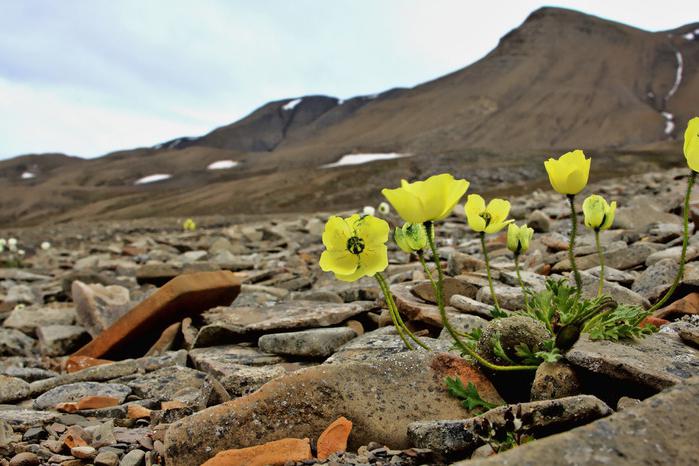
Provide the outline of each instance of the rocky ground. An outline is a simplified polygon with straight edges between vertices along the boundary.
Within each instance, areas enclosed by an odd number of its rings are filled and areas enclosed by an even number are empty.
[[[696,418],[699,392],[699,233],[691,238],[685,277],[669,305],[655,312],[660,331],[640,341],[618,343],[581,338],[561,362],[542,365],[536,374],[511,376],[487,373],[455,352],[443,331],[434,299],[419,262],[391,246],[387,276],[403,317],[434,351],[406,351],[392,327],[375,282],[368,278],[347,285],[320,271],[316,263],[323,248],[320,238],[327,214],[243,219],[204,218],[195,232],[182,232],[177,220],[64,225],[0,232],[0,237],[16,237],[25,252],[21,266],[0,269],[0,464],[119,465],[199,465],[222,450],[252,448],[206,464],[267,464],[282,455],[289,464],[366,465],[499,464],[693,464],[698,454]],[[620,203],[614,228],[601,234],[607,260],[605,291],[620,302],[649,306],[671,286],[680,253],[684,171],[668,171],[608,181],[588,189]],[[469,230],[461,211],[438,225],[438,245],[450,278],[446,285],[451,320],[462,330],[488,327],[491,299],[477,237]],[[512,216],[532,226],[537,232],[525,260],[524,280],[533,288],[542,288],[546,276],[566,276],[571,268],[565,252],[570,225],[565,198],[548,190],[512,198]],[[505,310],[521,309],[524,298],[515,281],[513,258],[501,234],[488,238],[498,295]],[[444,388],[447,375],[474,383],[483,399],[502,406],[487,411],[465,408]],[[599,268],[591,233],[582,232],[576,252],[587,295],[596,293]],[[493,457],[497,442],[484,443],[485,434],[514,428],[525,439],[537,439]],[[333,453],[348,438],[347,453]],[[51,241],[50,249],[40,249],[41,241]]]

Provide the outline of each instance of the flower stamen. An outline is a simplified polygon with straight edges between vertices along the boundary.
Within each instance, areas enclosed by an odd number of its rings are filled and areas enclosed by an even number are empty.
[[[365,245],[364,240],[356,236],[352,236],[347,241],[347,250],[351,253],[357,255],[361,254],[365,250]]]

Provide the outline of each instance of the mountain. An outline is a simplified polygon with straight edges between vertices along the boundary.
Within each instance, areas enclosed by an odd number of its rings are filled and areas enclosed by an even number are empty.
[[[0,188],[11,195],[0,200],[0,219],[12,225],[89,218],[250,213],[361,207],[365,202],[376,202],[380,186],[396,185],[399,177],[415,178],[446,170],[472,180],[472,189],[503,193],[546,183],[541,160],[574,148],[582,148],[595,157],[596,177],[645,170],[651,165],[681,163],[680,134],[689,118],[696,115],[699,98],[699,22],[668,31],[650,32],[570,10],[544,7],[532,13],[522,25],[505,35],[491,53],[465,68],[410,89],[394,89],[372,96],[363,96],[343,101],[327,96],[303,96],[268,103],[242,119],[199,137],[178,138],[153,147],[122,151],[91,160],[58,159],[47,155],[46,172],[26,180],[17,175],[20,158],[0,163]],[[410,153],[411,157],[336,168],[322,168],[352,153]],[[171,176],[157,183],[135,184],[139,179],[156,174]],[[235,161],[234,169],[207,170],[216,161]]]

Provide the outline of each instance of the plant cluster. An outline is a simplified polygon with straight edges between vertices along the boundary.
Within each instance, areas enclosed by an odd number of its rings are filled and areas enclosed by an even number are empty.
[[[535,370],[541,362],[556,360],[572,346],[584,331],[593,339],[615,340],[640,337],[654,330],[651,326],[641,327],[641,322],[654,310],[662,306],[673,293],[683,274],[688,238],[688,216],[690,195],[699,165],[699,116],[689,121],[685,135],[684,152],[690,171],[684,205],[683,227],[683,242],[679,271],[669,291],[649,310],[617,303],[604,293],[604,253],[600,243],[600,232],[612,227],[617,202],[608,203],[602,196],[594,194],[586,198],[582,205],[585,226],[593,231],[600,260],[599,283],[596,296],[588,299],[582,296],[582,280],[574,258],[578,219],[575,197],[587,186],[591,162],[580,149],[569,152],[556,159],[551,158],[544,163],[552,188],[567,198],[570,209],[571,227],[568,251],[574,286],[562,280],[547,280],[545,290],[538,292],[531,291],[522,280],[519,259],[528,249],[534,231],[526,225],[517,225],[509,218],[510,203],[503,199],[492,199],[487,203],[479,194],[469,194],[463,207],[469,226],[480,238],[493,305],[492,318],[505,318],[511,314],[501,309],[493,283],[485,235],[497,233],[507,227],[507,247],[514,255],[515,271],[524,295],[524,308],[516,313],[541,321],[552,337],[534,349],[522,344],[515,347],[515,356],[506,354],[497,336],[492,341],[495,354],[508,364],[495,364],[478,353],[476,343],[481,337],[480,331],[464,334],[457,331],[448,320],[444,295],[444,273],[436,243],[436,224],[450,214],[469,188],[469,182],[446,174],[432,176],[423,181],[409,182],[403,179],[399,188],[382,190],[382,194],[405,223],[394,229],[393,238],[400,249],[417,256],[434,291],[442,322],[452,338],[457,349],[489,369],[499,371]],[[382,272],[388,267],[387,249],[390,227],[386,221],[374,216],[375,209],[365,209],[363,213],[344,218],[333,216],[327,221],[322,239],[326,249],[321,255],[320,264],[323,271],[334,273],[339,280],[354,281],[365,276],[374,276],[383,292],[394,326],[408,349],[418,346],[430,350],[404,323]],[[452,385],[451,391],[461,393],[469,403],[477,403],[467,387]],[[435,275],[427,265],[426,254],[430,254],[436,270]],[[381,212],[388,212],[387,204]]]

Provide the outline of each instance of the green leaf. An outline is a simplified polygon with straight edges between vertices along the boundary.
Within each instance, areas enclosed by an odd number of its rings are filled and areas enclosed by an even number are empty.
[[[493,307],[490,312],[493,319],[503,318],[508,317],[508,313],[505,312],[500,309]]]
[[[493,409],[499,405],[487,402],[481,398],[475,385],[470,381],[465,388],[462,382],[458,377],[453,378],[447,377],[445,383],[451,395],[463,400],[462,404],[466,409],[471,410],[482,408],[486,410]]]
[[[589,333],[592,340],[606,340],[617,341],[621,339],[625,339],[638,338],[652,333],[658,330],[653,326],[646,326],[642,328],[638,325],[651,313],[637,306],[620,305],[614,309],[606,312],[591,320],[585,331]]]
[[[507,362],[513,365],[517,365],[506,353],[501,343],[500,336],[497,332],[492,338],[491,342],[493,349],[494,354],[502,360]]]

